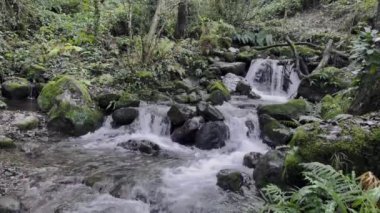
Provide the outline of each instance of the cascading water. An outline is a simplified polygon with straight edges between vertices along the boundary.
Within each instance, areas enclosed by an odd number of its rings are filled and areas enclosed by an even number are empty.
[[[262,96],[263,99],[267,99],[271,100],[276,99],[280,101],[285,101],[289,98],[293,98],[297,93],[298,87],[300,83],[300,79],[297,73],[294,69],[294,62],[290,60],[283,60],[261,59],[256,59],[251,62],[250,68],[246,76],[246,80],[250,83],[256,93]]]

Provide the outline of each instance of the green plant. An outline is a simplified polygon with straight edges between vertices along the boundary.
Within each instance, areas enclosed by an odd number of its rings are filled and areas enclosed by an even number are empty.
[[[245,45],[262,46],[268,46],[272,44],[273,44],[273,36],[270,34],[264,31],[259,31],[261,32],[248,32],[238,33],[233,36],[233,41],[236,43]]]
[[[310,185],[308,185],[296,190],[290,191],[284,191],[274,185],[269,185],[262,190],[265,199],[267,203],[262,209],[262,212],[281,212],[286,213],[309,212],[313,212],[317,213],[321,212],[332,213],[336,212],[347,213],[353,213],[358,212],[365,213],[369,212],[373,213],[380,212],[380,210],[377,205],[380,199],[380,187],[374,187],[368,190],[364,190],[353,172],[351,175],[344,175],[341,171],[336,171],[333,167],[315,162],[314,163],[300,164],[305,169],[303,175]]]

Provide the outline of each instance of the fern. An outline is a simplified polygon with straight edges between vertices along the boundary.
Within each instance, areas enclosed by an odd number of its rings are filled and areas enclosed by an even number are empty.
[[[306,212],[317,213],[321,212],[330,213],[340,212],[345,213],[353,213],[358,212],[362,213],[373,212],[373,213],[380,212],[378,206],[377,206],[380,199],[380,187],[376,187],[376,186],[369,190],[364,190],[358,181],[354,172],[350,175],[345,175],[340,171],[335,170],[333,167],[319,163],[308,163],[300,165],[306,170],[302,173],[310,185],[289,192],[285,192],[275,185],[269,185],[263,189],[263,196],[267,203],[262,210],[262,212],[290,212]]]

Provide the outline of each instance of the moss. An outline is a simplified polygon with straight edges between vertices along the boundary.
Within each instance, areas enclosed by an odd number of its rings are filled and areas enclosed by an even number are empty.
[[[306,101],[302,99],[294,99],[284,104],[279,104],[269,105],[263,106],[259,108],[259,114],[267,114],[275,118],[280,120],[285,119],[297,119],[300,117],[299,116],[307,114],[311,109],[311,108],[310,104]]]
[[[240,61],[245,62],[249,62],[249,63],[254,59],[257,57],[258,53],[258,51],[254,50],[249,50],[251,51],[246,51],[240,52],[237,56],[237,60]]]
[[[152,79],[154,77],[152,72],[148,71],[138,71],[137,73],[136,71],[136,76],[141,79]]]
[[[321,117],[324,119],[331,119],[340,114],[344,114],[347,113],[352,102],[352,98],[350,93],[340,93],[335,96],[327,95],[322,99],[321,106]]]
[[[39,123],[39,121],[37,117],[33,116],[28,116],[30,117],[27,117],[23,120],[19,121],[21,122],[16,123],[16,126],[21,130],[25,130],[23,131],[34,129],[38,127]]]
[[[4,102],[0,100],[0,110],[5,109],[7,108],[7,104]]]
[[[27,70],[26,75],[29,80],[36,80],[40,79],[45,72],[46,72],[46,68],[43,66],[39,64],[32,64]]]
[[[229,97],[230,97],[230,93],[228,89],[223,83],[224,82],[222,82],[218,80],[219,81],[215,81],[209,85],[207,89],[209,93],[212,93],[214,91],[220,91],[222,92],[224,96]]]
[[[61,76],[55,80],[51,81],[46,85],[45,85],[40,94],[37,101],[39,106],[42,111],[47,112],[53,107],[55,99],[58,95],[62,94],[65,90],[69,90],[76,93],[77,97],[84,101],[84,105],[93,103],[90,95],[86,87],[72,77],[68,76]]]
[[[29,87],[29,81],[27,79],[21,78],[12,78],[6,85],[8,90],[11,91],[15,90],[22,87]]]
[[[141,104],[140,103],[138,96],[127,91],[124,91],[119,99],[115,104],[115,108],[130,107],[137,107]]]
[[[7,137],[1,136],[0,137],[0,149],[11,149],[16,148],[16,145],[13,140]]]

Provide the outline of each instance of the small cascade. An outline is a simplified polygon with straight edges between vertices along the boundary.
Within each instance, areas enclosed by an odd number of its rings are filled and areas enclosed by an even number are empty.
[[[289,60],[258,59],[251,61],[250,68],[246,76],[246,79],[250,84],[253,88],[255,92],[263,97],[263,99],[273,99],[278,98],[280,101],[281,97],[284,99],[293,98],[297,93],[298,87],[300,83],[300,79],[298,75],[295,71],[293,61]]]

